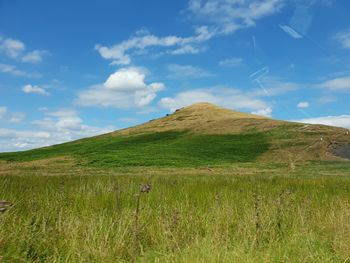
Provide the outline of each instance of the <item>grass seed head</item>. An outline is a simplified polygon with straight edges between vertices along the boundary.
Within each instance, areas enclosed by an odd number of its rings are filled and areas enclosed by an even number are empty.
[[[12,205],[11,202],[4,200],[0,200],[0,213],[4,212]]]

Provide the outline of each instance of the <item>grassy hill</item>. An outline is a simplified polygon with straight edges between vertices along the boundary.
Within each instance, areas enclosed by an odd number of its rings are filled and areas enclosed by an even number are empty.
[[[75,164],[98,167],[153,166],[188,167],[228,165],[235,163],[252,162],[286,162],[290,164],[307,160],[341,160],[333,154],[332,147],[341,145],[350,141],[345,129],[318,125],[309,125],[275,120],[254,115],[224,109],[208,103],[200,103],[178,110],[174,113],[159,119],[150,121],[141,125],[99,136],[53,146],[22,152],[0,154],[0,160],[11,162],[26,162],[61,157],[74,158]]]
[[[350,162],[338,156],[348,157],[349,137],[345,129],[319,125],[310,125],[280,121],[223,109],[207,103],[200,103],[181,109],[170,115],[130,128],[94,137],[28,151],[0,154],[0,262],[172,262],[177,263],[198,262],[314,262],[350,262]]]

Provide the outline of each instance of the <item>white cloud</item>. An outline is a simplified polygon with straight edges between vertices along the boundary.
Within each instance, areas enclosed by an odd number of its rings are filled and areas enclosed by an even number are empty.
[[[84,124],[83,120],[81,119],[76,111],[69,109],[64,109],[54,112],[47,112],[45,118],[37,120],[32,123],[37,128],[30,130],[24,130],[6,129],[0,128],[0,147],[1,151],[10,151],[23,150],[46,146],[65,142],[75,140],[80,138],[93,136],[109,132],[117,129],[114,127],[97,127]]]
[[[5,54],[6,55],[11,58],[16,58],[20,56],[25,49],[25,45],[21,41],[9,38],[1,38],[0,36],[0,52]]]
[[[272,108],[269,107],[255,111],[251,112],[253,114],[267,117],[271,117],[272,112]]]
[[[26,115],[25,113],[21,112],[14,112],[16,113],[12,113],[12,115],[10,117],[9,121],[13,123],[19,123],[23,121],[25,119]]]
[[[203,52],[207,49],[204,47],[199,47],[191,45],[185,45],[173,50],[169,51],[168,53],[174,55],[194,54],[198,54]]]
[[[207,102],[222,106],[228,108],[239,110],[257,111],[269,108],[269,106],[267,103],[260,99],[246,94],[237,89],[227,88],[209,88],[205,89],[196,89],[182,92],[178,93],[175,97],[167,97],[160,99],[159,106],[163,108],[169,109],[170,111],[174,111],[179,108],[190,105],[194,103],[203,102]]]
[[[302,109],[308,108],[309,106],[309,102],[300,102],[297,104],[297,108]]]
[[[174,78],[197,78],[210,77],[215,76],[214,74],[204,69],[190,65],[185,65],[171,64],[169,65],[168,66],[168,70],[170,73],[169,77]]]
[[[241,65],[242,65],[243,61],[243,59],[241,58],[228,58],[230,59],[225,59],[218,62],[219,66],[228,67],[237,67]]]
[[[39,147],[49,145],[45,143],[49,141],[51,136],[49,132],[37,131],[21,131],[13,129],[8,129],[0,128],[0,146],[1,152],[13,151]]]
[[[7,112],[7,107],[1,106],[0,109],[0,120],[3,119],[3,118]]]
[[[25,93],[34,93],[42,95],[49,95],[49,93],[44,89],[40,87],[31,85],[32,84],[28,84],[26,85],[22,88],[22,91]]]
[[[144,29],[137,31],[135,35],[117,44],[111,46],[107,46],[99,44],[95,45],[95,50],[97,50],[104,59],[112,60],[112,64],[125,65],[130,65],[133,55],[145,54],[152,47],[164,48],[166,51],[159,54],[170,54],[174,55],[191,54],[197,54],[205,51],[206,49],[202,44],[218,35],[232,33],[238,29],[253,26],[257,20],[264,17],[275,13],[279,11],[286,0],[189,0],[188,10],[191,14],[191,17],[196,17],[210,26],[200,26],[195,28],[195,34],[192,36],[184,37],[173,35],[162,37],[157,36]]]
[[[0,109],[0,120],[3,121],[7,122],[18,123],[22,121],[26,116],[26,114],[22,112],[9,112],[7,108],[8,107],[1,106]]]
[[[125,69],[121,69],[114,73],[110,75],[106,81],[105,80],[104,86],[109,89],[117,91],[133,91],[140,90],[144,89],[146,85],[144,81],[145,77],[145,74],[137,68],[123,68]]]
[[[303,37],[303,36],[291,27],[287,25],[279,25],[279,26],[282,30],[293,38],[298,39],[304,38]]]
[[[80,92],[76,101],[78,105],[85,106],[96,106],[120,108],[142,107],[148,105],[156,97],[156,93],[164,89],[164,84],[155,82],[148,84],[145,83],[146,72],[138,68],[122,68],[109,76],[105,83],[96,85]]]
[[[254,26],[257,20],[264,17],[275,13],[279,11],[285,1],[283,0],[207,0],[190,0],[189,3],[188,10],[198,19],[214,25],[217,29],[218,33],[225,34],[232,33],[241,28]]]
[[[44,56],[49,54],[49,52],[45,50],[35,50],[27,53],[21,58],[22,62],[33,63],[38,63],[42,62]]]
[[[7,64],[0,64],[0,72],[2,73],[11,74],[11,75],[23,77],[36,78],[40,77],[40,74],[32,73],[30,73],[17,69],[16,66]]]
[[[297,83],[285,81],[282,79],[276,77],[270,76],[266,76],[262,75],[262,77],[259,77],[259,76],[255,79],[253,79],[253,82],[257,82],[255,83],[260,87],[252,91],[248,92],[249,95],[254,96],[266,97],[267,96],[271,97],[272,96],[280,95],[284,94],[298,90],[301,86],[306,86]]]
[[[339,32],[335,35],[335,39],[341,43],[342,47],[347,49],[350,48],[350,30],[346,30],[346,31]]]
[[[320,84],[321,87],[326,88],[333,90],[344,91],[350,91],[350,76],[346,76],[346,77],[337,78],[330,80],[324,82]]]
[[[312,118],[308,118],[299,120],[295,120],[298,122],[313,124],[322,124],[332,126],[342,127],[345,128],[350,129],[350,115],[341,115],[337,116],[328,116]]]
[[[18,40],[9,38],[4,38],[0,36],[0,53],[4,54],[9,57],[13,59],[17,59],[23,62],[28,63],[38,63],[42,61],[44,56],[50,54],[50,52],[46,50],[36,50],[30,51],[25,53],[26,49],[26,47],[24,43]]]
[[[170,48],[175,47],[175,50],[168,50],[167,54],[168,53],[173,54],[192,54],[199,53],[201,49],[198,45],[203,42],[207,41],[213,37],[214,33],[210,31],[207,27],[203,26],[196,28],[194,36],[186,37],[181,37],[173,35],[168,36],[164,37],[160,37],[150,34],[139,36],[140,35],[134,36],[118,44],[108,47],[98,44],[94,47],[100,54],[104,59],[112,60],[112,64],[127,65],[131,63],[131,58],[130,51],[137,51],[144,50],[150,47],[157,47]]]

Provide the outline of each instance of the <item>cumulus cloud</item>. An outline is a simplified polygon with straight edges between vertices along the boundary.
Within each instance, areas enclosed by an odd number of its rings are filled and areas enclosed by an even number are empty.
[[[320,86],[331,90],[344,91],[350,91],[350,76],[346,76],[346,77],[337,78],[326,81],[322,83],[321,84]]]
[[[241,28],[249,27],[255,25],[257,20],[266,16],[279,12],[285,1],[283,0],[252,0],[248,1],[244,0],[190,0],[189,2],[188,9],[191,14],[191,18],[193,16],[200,20],[211,24],[217,28],[217,33],[226,34],[232,33]]]
[[[295,120],[298,122],[313,124],[322,124],[332,126],[342,127],[345,128],[350,129],[350,115],[341,115],[337,116],[328,116],[312,118],[308,118],[299,120]]]
[[[297,104],[297,108],[302,109],[308,108],[309,107],[309,103],[307,102],[300,102]]]
[[[258,98],[248,95],[237,89],[227,88],[209,88],[205,89],[197,89],[181,92],[173,97],[168,97],[162,98],[159,102],[159,106],[163,108],[169,109],[170,111],[174,111],[179,108],[191,105],[191,104],[201,102],[207,102],[215,104],[220,106],[237,110],[260,111],[269,108],[269,105],[264,101]]]
[[[241,65],[242,65],[243,61],[243,59],[241,58],[227,58],[229,59],[225,59],[218,62],[219,66],[228,67],[237,67]]]
[[[146,87],[145,80],[145,73],[143,73],[140,69],[134,68],[123,68],[125,69],[121,69],[114,73],[110,75],[106,81],[105,80],[104,86],[109,89],[117,91],[132,91],[141,90],[145,88]]]
[[[49,95],[49,93],[43,88],[36,86],[30,85],[32,84],[28,84],[26,85],[22,88],[22,91],[25,93],[35,93],[41,95]]]
[[[80,92],[76,101],[78,105],[85,106],[96,106],[120,108],[143,107],[151,103],[156,96],[157,92],[161,91],[165,87],[163,83],[154,82],[149,84],[145,83],[146,72],[144,70],[137,68],[123,68],[110,75],[106,81],[102,84],[98,84]]]
[[[104,46],[98,43],[95,47],[95,51],[96,49],[104,59],[112,60],[112,64],[127,65],[131,63],[131,58],[130,51],[141,51],[146,49],[150,47],[162,47],[168,49],[167,53],[172,54],[194,54],[198,53],[202,50],[198,45],[203,42],[207,41],[213,37],[214,33],[210,31],[207,27],[203,26],[195,28],[195,35],[188,37],[181,37],[173,35],[168,36],[164,37],[159,37],[152,34],[146,33],[146,35],[137,35],[110,47]]]
[[[335,39],[340,43],[343,48],[348,49],[350,48],[350,30],[348,30],[339,32],[335,35]]]
[[[214,74],[202,68],[190,65],[189,65],[170,64],[169,66],[168,64],[168,70],[170,73],[169,77],[174,78],[197,78],[210,77],[215,76]]]

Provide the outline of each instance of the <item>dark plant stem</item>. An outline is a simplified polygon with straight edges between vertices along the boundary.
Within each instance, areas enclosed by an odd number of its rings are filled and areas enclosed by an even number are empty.
[[[260,235],[261,229],[260,210],[260,198],[258,194],[256,193],[254,193],[254,201],[255,219],[256,236],[257,234],[256,242],[258,246],[259,244]]]

